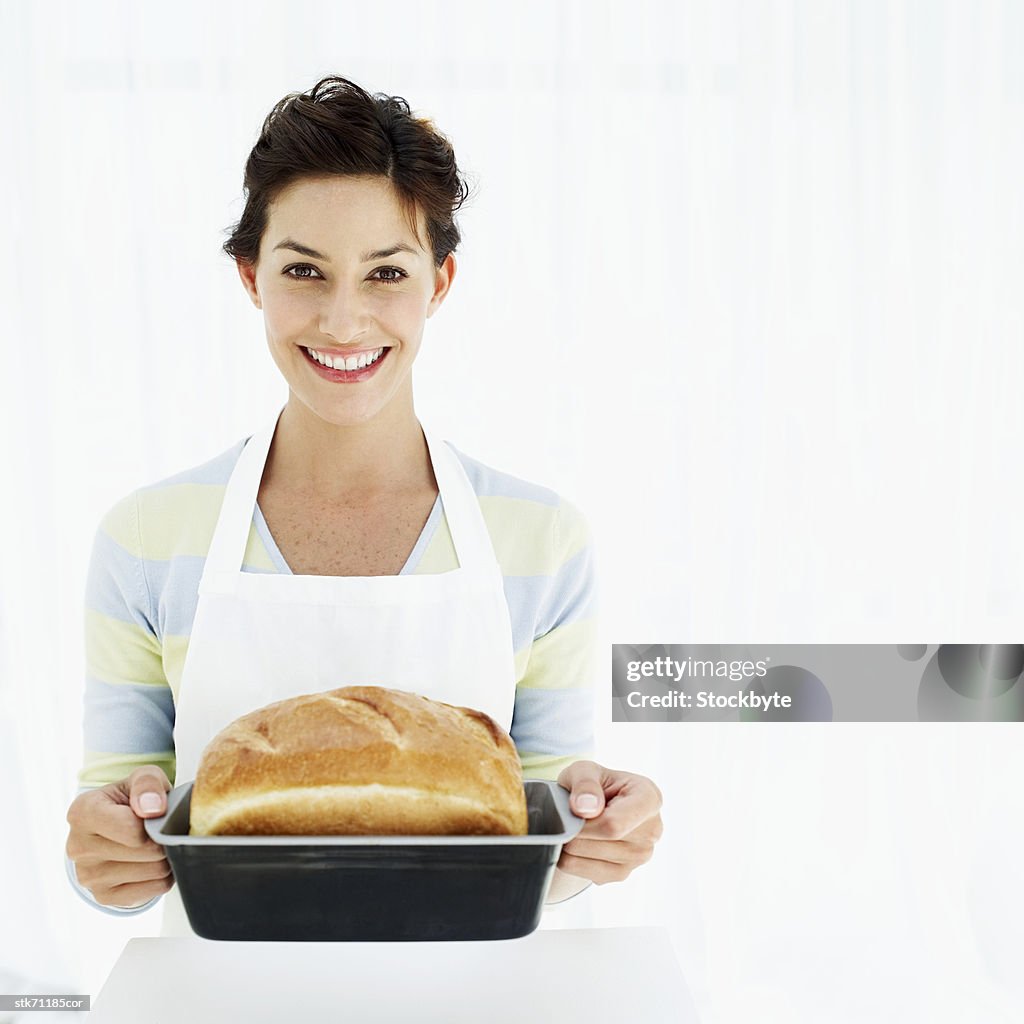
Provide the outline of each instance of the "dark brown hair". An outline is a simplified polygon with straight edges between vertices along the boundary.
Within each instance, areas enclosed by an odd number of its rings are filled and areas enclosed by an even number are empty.
[[[437,268],[462,240],[453,216],[471,193],[457,165],[452,145],[428,117],[413,117],[406,99],[381,93],[371,94],[347,78],[332,75],[321,79],[308,92],[292,93],[280,100],[266,117],[259,138],[248,157],[244,174],[245,205],[241,218],[231,229],[223,250],[234,259],[256,264],[270,205],[285,188],[299,179],[332,175],[369,175],[386,177],[394,186],[413,235],[432,255]],[[425,246],[417,229],[417,209],[424,212],[428,240]]]

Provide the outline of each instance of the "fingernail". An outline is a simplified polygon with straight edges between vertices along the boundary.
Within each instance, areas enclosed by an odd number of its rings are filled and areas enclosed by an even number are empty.
[[[139,807],[144,812],[160,811],[162,808],[162,799],[158,794],[150,792],[140,795],[139,800]]]
[[[582,794],[576,798],[575,803],[576,809],[580,811],[592,811],[597,809],[599,805],[598,798],[592,794]]]

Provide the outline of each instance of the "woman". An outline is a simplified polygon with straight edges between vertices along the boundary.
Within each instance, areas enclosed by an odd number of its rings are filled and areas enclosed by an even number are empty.
[[[193,778],[202,749],[221,727],[255,707],[302,693],[357,683],[391,686],[487,711],[513,736],[527,777],[556,777],[587,824],[562,853],[546,901],[559,903],[592,884],[621,880],[649,858],[661,832],[661,793],[648,778],[595,764],[590,755],[593,615],[590,545],[583,516],[560,496],[472,460],[423,429],[415,415],[411,375],[426,321],[443,303],[455,276],[459,232],[452,217],[467,196],[449,142],[400,98],[369,94],[347,79],[329,76],[305,94],[287,96],[271,111],[246,166],[244,213],[225,246],[255,307],[262,309],[271,355],[289,386],[288,402],[261,430],[209,463],[134,492],[109,510],[96,536],[87,589],[87,682],[82,790],[69,809],[68,873],[87,900],[113,913],[141,913],[167,892],[163,934],[191,934],[161,848],[146,837],[143,818],[162,814],[168,789]]]

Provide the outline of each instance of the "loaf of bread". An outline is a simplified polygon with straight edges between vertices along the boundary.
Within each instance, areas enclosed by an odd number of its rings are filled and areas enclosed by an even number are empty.
[[[190,835],[526,835],[527,814],[521,766],[512,738],[486,713],[429,699],[413,692],[369,686],[353,686],[279,701],[242,716],[216,735],[203,751],[191,795]]]

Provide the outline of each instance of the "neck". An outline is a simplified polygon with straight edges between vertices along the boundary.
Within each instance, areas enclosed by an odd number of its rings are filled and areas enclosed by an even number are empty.
[[[264,484],[282,488],[292,495],[342,502],[365,502],[394,495],[398,491],[436,489],[427,444],[411,403],[392,402],[371,419],[351,425],[335,425],[323,419],[290,393],[288,402],[279,418],[265,467]]]

